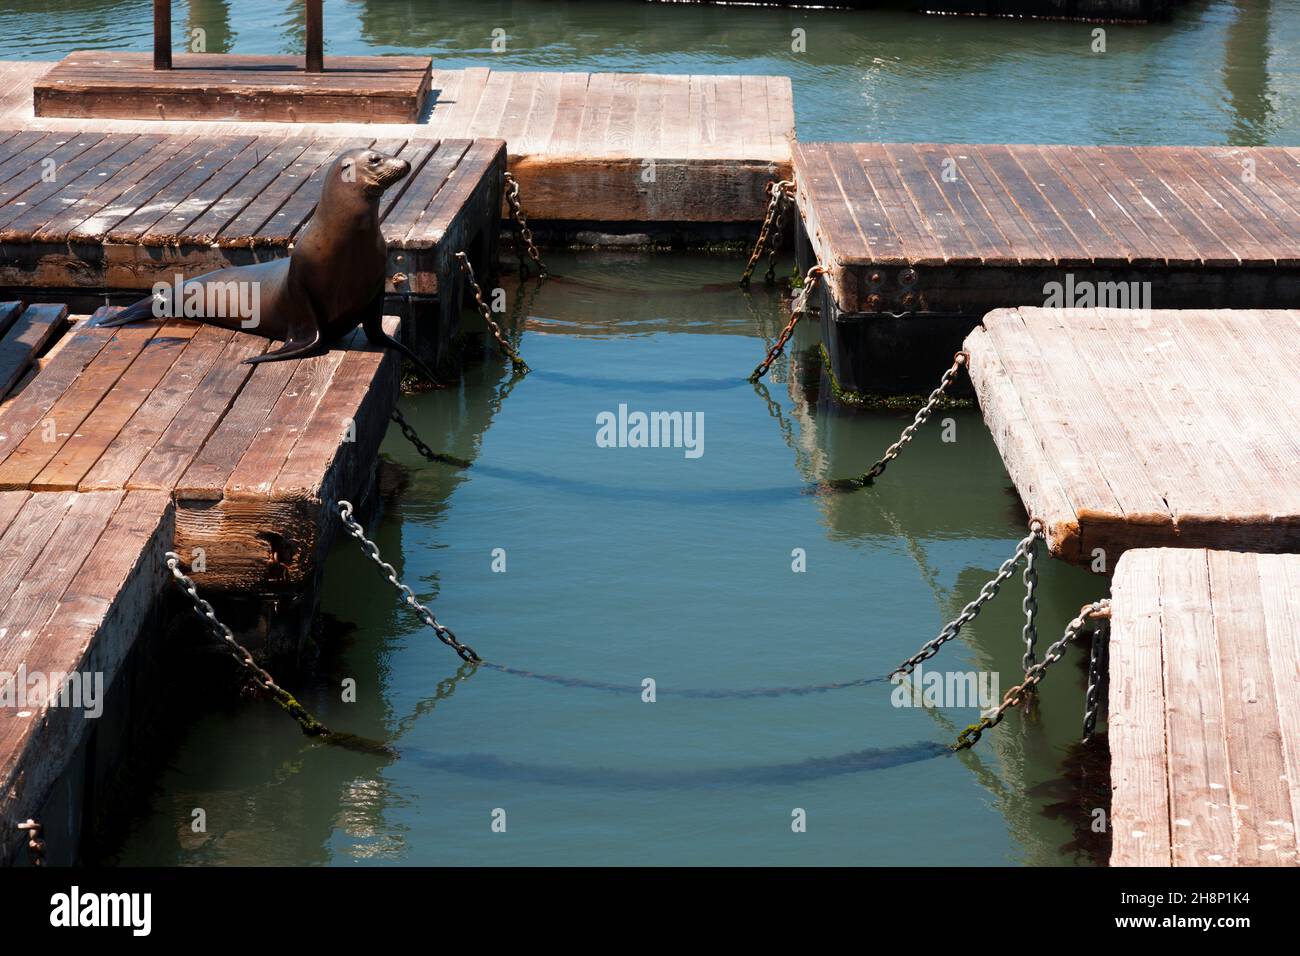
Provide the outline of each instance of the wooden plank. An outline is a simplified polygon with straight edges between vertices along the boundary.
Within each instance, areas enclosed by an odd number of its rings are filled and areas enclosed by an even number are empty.
[[[1170,784],[1172,858],[1176,866],[1233,865],[1237,864],[1229,784],[1231,772],[1226,743],[1227,731],[1221,690],[1222,678],[1212,610],[1212,597],[1206,553],[1198,549],[1166,551],[1162,561],[1163,636]]]
[[[1171,866],[1168,758],[1165,723],[1166,707],[1162,658],[1161,568],[1158,551],[1144,550],[1127,552],[1117,563],[1111,591],[1112,613],[1108,646],[1110,676],[1107,706],[1107,733],[1111,759],[1111,866]]]
[[[284,361],[258,364],[231,407],[176,485],[176,495],[187,500],[219,500],[236,466],[252,445],[257,436],[276,427],[267,423],[299,362]]]
[[[327,353],[298,361],[289,382],[268,417],[257,438],[240,458],[226,482],[223,497],[227,499],[258,499],[266,497],[290,452],[328,389],[336,370],[343,360],[344,351],[335,349]]]
[[[1266,620],[1256,555],[1211,550],[1207,555],[1219,659],[1228,758],[1231,771],[1227,779],[1232,804],[1236,865],[1275,866],[1295,863],[1295,822],[1292,813],[1277,701],[1274,696]]]
[[[199,327],[197,323],[181,320],[168,323],[150,340],[122,376],[64,444],[58,453],[32,481],[31,488],[37,491],[76,490],[81,481],[135,413],[148,399],[154,388],[175,362]]]
[[[196,386],[207,373],[233,335],[233,332],[204,324],[191,337],[184,351],[154,388],[145,402],[131,417],[117,437],[79,484],[79,490],[87,491],[125,488],[132,474],[169,426]]]
[[[1285,760],[1285,781],[1288,790],[1292,822],[1295,826],[1289,846],[1292,852],[1300,851],[1300,612],[1296,605],[1300,589],[1300,564],[1294,556],[1257,555],[1257,566],[1266,622],[1266,640],[1268,659],[1263,665],[1271,677],[1269,690],[1276,706]],[[1279,852],[1283,849],[1284,839],[1278,838]]]
[[[67,313],[66,306],[52,305],[34,305],[27,308],[0,340],[0,396],[5,396],[19,380],[40,351],[66,324]]]
[[[184,473],[231,404],[253,369],[244,360],[263,354],[271,343],[267,339],[237,332],[132,474],[126,485],[131,489],[171,491]]]
[[[127,326],[116,330],[115,334],[51,407],[47,419],[50,427],[32,431],[7,453],[0,467],[0,489],[26,488],[55,456],[64,444],[123,374],[156,331],[156,327]]]

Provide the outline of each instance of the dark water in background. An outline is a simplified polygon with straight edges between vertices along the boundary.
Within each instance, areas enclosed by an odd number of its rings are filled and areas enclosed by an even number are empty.
[[[325,4],[325,54],[427,53],[443,68],[479,65],[521,69],[576,69],[671,73],[779,73],[793,78],[799,137],[806,139],[898,141],[1175,144],[1300,145],[1300,0],[1191,0],[1166,24],[1106,27],[1106,54],[1091,53],[1093,25],[924,16],[898,11],[812,11],[645,3],[626,0],[331,0]],[[145,0],[4,0],[0,5],[0,58],[58,58],[75,48],[152,49],[151,5]],[[173,7],[173,34],[179,46],[195,26],[205,29],[208,52],[302,53],[303,33],[301,0],[178,0]],[[494,55],[489,46],[495,28],[506,30],[508,51]],[[807,52],[791,53],[791,30],[806,30]]]
[[[118,857],[123,863],[702,863],[1061,864],[1070,827],[1039,812],[1059,795],[1061,749],[1079,732],[1083,676],[1072,657],[1052,674],[1039,722],[1012,717],[964,759],[941,750],[976,711],[894,708],[885,683],[782,696],[679,695],[675,689],[719,691],[850,682],[884,674],[958,612],[1023,534],[1023,515],[977,411],[955,411],[956,443],[944,444],[934,423],[922,432],[875,490],[824,498],[803,492],[814,479],[860,473],[908,420],[906,413],[857,413],[818,401],[813,329],[801,327],[795,356],[808,385],[789,381],[784,359],[764,394],[743,380],[783,322],[775,296],[706,287],[733,280],[740,265],[731,256],[592,253],[550,258],[566,279],[545,284],[532,301],[521,348],[536,371],[502,395],[510,373],[496,360],[476,368],[456,391],[402,399],[406,414],[432,446],[476,460],[467,472],[424,463],[393,429],[382,450],[409,468],[410,484],[372,532],[384,554],[438,615],[486,658],[509,667],[608,683],[626,692],[567,686],[482,668],[437,700],[437,682],[456,676],[458,660],[410,615],[351,541],[337,548],[327,569],[326,611],[357,627],[303,698],[337,729],[394,741],[402,756],[388,761],[309,743],[268,703],[233,705],[205,716],[187,733]],[[595,416],[622,403],[633,409],[704,412],[704,455],[691,461],[680,449],[597,448]],[[937,659],[946,670],[998,670],[1003,691],[1019,676],[1019,597],[1012,587]],[[1052,561],[1043,569],[1042,632],[1057,633],[1082,602],[1104,592],[1104,580]],[[643,704],[637,691],[646,676],[658,682],[659,701]],[[206,810],[208,834],[188,831],[193,808]],[[808,833],[790,832],[792,809],[808,811]],[[356,679],[358,702],[340,703],[340,682]],[[791,573],[791,549],[807,551],[807,573]],[[493,809],[506,810],[507,833],[490,832]],[[506,549],[506,574],[490,571],[494,548]]]
[[[536,371],[507,392],[508,371],[496,360],[472,369],[456,391],[402,400],[407,415],[433,447],[476,459],[467,473],[424,463],[393,430],[383,452],[410,469],[410,484],[371,532],[406,582],[485,657],[510,667],[629,687],[628,693],[573,687],[483,668],[438,697],[459,662],[396,603],[393,592],[349,542],[333,553],[324,609],[355,629],[323,658],[313,685],[293,687],[336,728],[397,742],[396,761],[312,745],[268,703],[219,707],[186,730],[121,846],[103,848],[117,862],[228,864],[620,863],[1069,864],[1070,826],[1041,812],[1062,796],[1062,748],[1078,734],[1083,678],[1072,657],[1051,673],[1038,721],[1012,716],[967,757],[944,756],[940,748],[976,711],[895,709],[885,684],[779,696],[673,695],[674,688],[710,691],[852,682],[884,673],[956,615],[1023,534],[1023,515],[977,411],[956,411],[957,443],[927,426],[875,490],[827,498],[801,493],[809,481],[862,472],[910,416],[836,408],[821,394],[809,328],[799,330],[794,381],[783,359],[765,395],[742,381],[785,319],[773,298],[705,287],[734,281],[741,263],[727,257],[597,253],[551,259],[571,281],[546,284],[529,305],[522,350]],[[629,0],[326,3],[326,54],[431,52],[440,66],[791,74],[801,138],[1069,143],[1299,143],[1300,2],[1190,2],[1169,25],[1107,28],[1108,54],[1090,54],[1091,26],[860,13],[648,5]],[[149,3],[5,0],[0,11],[0,58],[56,58],[75,48],[150,49]],[[301,4],[293,0],[194,0],[174,6],[175,34],[202,25],[212,52],[301,52]],[[679,450],[597,449],[594,416],[623,402],[635,409],[704,412],[705,455],[688,461]],[[999,671],[1003,691],[1019,676],[1019,597],[1013,585],[938,660],[945,669]],[[1105,582],[1052,561],[1042,568],[1041,630],[1048,641]],[[645,705],[634,690],[646,676],[658,681],[659,702]],[[808,30],[808,53],[788,52],[792,28]],[[511,36],[506,54],[487,49],[494,27]],[[794,547],[807,550],[808,573],[790,573]],[[792,809],[807,810],[808,833],[791,833]],[[506,549],[508,573],[491,573],[492,549]],[[343,679],[357,681],[357,703],[339,702]],[[193,809],[206,811],[208,833],[190,831]],[[507,833],[490,831],[493,809],[506,810]]]

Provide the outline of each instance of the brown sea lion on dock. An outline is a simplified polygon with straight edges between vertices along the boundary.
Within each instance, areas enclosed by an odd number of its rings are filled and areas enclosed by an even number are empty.
[[[288,257],[245,266],[225,268],[174,284],[158,283],[153,295],[96,324],[114,327],[151,318],[184,317],[285,342],[282,347],[244,361],[253,364],[318,355],[360,325],[371,343],[392,348],[411,360],[426,378],[437,384],[436,376],[409,348],[384,332],[382,321],[388,248],[380,230],[379,202],[385,191],[410,173],[410,163],[367,149],[356,149],[340,155],[328,169],[316,210]]]

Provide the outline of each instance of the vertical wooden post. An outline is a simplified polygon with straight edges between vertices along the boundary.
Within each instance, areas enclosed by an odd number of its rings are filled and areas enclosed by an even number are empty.
[[[310,73],[323,73],[323,0],[305,0],[306,8],[305,26],[306,30],[306,71]]]
[[[172,68],[171,32],[171,11],[170,0],[153,0],[154,36],[154,70],[168,70]]]

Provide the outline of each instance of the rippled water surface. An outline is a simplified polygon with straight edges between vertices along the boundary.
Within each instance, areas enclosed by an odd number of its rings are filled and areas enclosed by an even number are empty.
[[[401,756],[386,760],[308,743],[270,703],[231,704],[201,716],[169,754],[152,800],[115,858],[127,863],[1038,863],[1076,862],[1059,848],[1073,837],[1068,822],[1041,812],[1066,796],[1061,759],[1080,722],[1082,678],[1076,654],[1058,668],[1037,721],[1012,718],[968,757],[951,757],[942,746],[977,715],[973,707],[897,708],[880,677],[958,612],[1023,534],[1024,518],[983,423],[972,409],[947,412],[956,441],[944,444],[938,425],[926,428],[875,489],[841,496],[807,494],[815,479],[861,473],[907,421],[907,413],[848,411],[827,402],[809,328],[799,331],[793,379],[785,359],[762,388],[743,381],[784,319],[775,297],[735,290],[736,259],[703,255],[591,253],[553,258],[563,278],[529,291],[521,348],[536,371],[510,386],[508,369],[494,360],[476,368],[457,390],[402,399],[408,416],[432,446],[475,460],[468,471],[424,463],[394,429],[382,449],[410,475],[373,532],[384,554],[445,622],[498,668],[457,675],[457,659],[413,619],[351,541],[338,545],[328,566],[325,610],[355,630],[336,640],[302,695],[330,726],[393,742]],[[999,671],[1003,691],[1018,671],[1019,601],[1013,588],[939,659],[947,671]],[[618,408],[703,413],[704,450],[597,447],[596,416]],[[1105,581],[1052,561],[1043,572],[1043,631],[1056,631]],[[208,833],[190,832],[193,808],[205,808]],[[808,832],[791,833],[794,809],[807,811]],[[340,702],[344,679],[356,680],[357,703]],[[506,811],[507,833],[490,830],[495,809]],[[644,679],[656,681],[658,701],[642,702]],[[806,554],[806,573],[791,571],[795,548]],[[492,571],[495,549],[504,551],[506,572]]]

